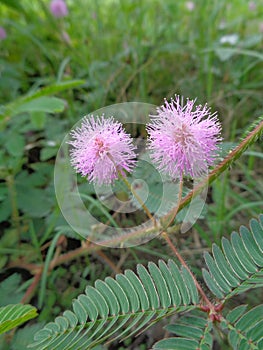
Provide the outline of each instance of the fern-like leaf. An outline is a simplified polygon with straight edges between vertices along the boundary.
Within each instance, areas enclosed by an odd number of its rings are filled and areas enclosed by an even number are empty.
[[[186,315],[182,317],[175,324],[171,324],[165,327],[169,332],[175,334],[176,336],[159,341],[154,345],[153,350],[178,350],[187,349],[191,350],[196,349],[207,350],[212,349],[213,341],[211,333],[212,323],[210,319],[204,318],[204,314],[196,314],[191,313],[191,315]]]
[[[1,334],[10,330],[16,327],[37,316],[37,309],[30,305],[16,304],[11,304],[0,308],[0,334]]]
[[[263,348],[263,308],[263,303],[246,312],[247,306],[245,305],[241,305],[230,311],[226,317],[225,322],[222,323],[223,328],[228,328],[229,332],[228,337],[229,342],[233,349],[252,350],[262,350]]]
[[[158,266],[150,261],[147,269],[142,265],[137,265],[137,274],[130,270],[126,270],[124,274],[118,274],[115,278],[107,277],[105,281],[97,280],[94,287],[88,286],[83,294],[73,301],[73,311],[65,311],[63,315],[56,318],[54,322],[49,323],[35,335],[35,343],[30,346],[39,350],[90,349],[100,343],[110,339],[124,338],[138,332],[149,323],[173,313],[196,308],[199,303],[199,296],[192,277],[183,266],[180,270],[174,261],[170,260],[166,263],[160,259]]]
[[[232,232],[230,240],[223,238],[222,241],[222,251],[215,243],[212,248],[213,257],[207,251],[204,255],[209,271],[203,268],[203,276],[207,285],[213,294],[220,299],[228,299],[234,295],[244,292],[250,289],[263,286],[263,215],[260,215],[258,220],[254,219],[250,220],[250,229],[244,226],[240,227],[239,233],[235,232]]]

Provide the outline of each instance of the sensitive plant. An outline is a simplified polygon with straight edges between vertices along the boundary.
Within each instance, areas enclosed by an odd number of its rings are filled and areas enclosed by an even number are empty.
[[[89,117],[86,117],[81,124],[81,126],[71,131],[71,138],[73,139],[67,142],[74,147],[70,150],[71,162],[76,171],[83,176],[87,176],[89,181],[101,184],[105,183],[107,184],[111,183],[118,178],[119,172],[123,173],[124,171],[131,172],[135,165],[135,158],[136,156],[134,151],[135,147],[132,143],[131,137],[124,130],[121,124],[112,118],[106,120],[103,116],[95,118],[93,116]]]
[[[243,128],[261,113],[262,59],[260,55],[262,36],[258,35],[260,30],[261,10],[248,12],[248,1],[195,2],[195,11],[185,11],[185,1],[152,2],[116,1],[97,6],[97,2],[79,2],[66,1],[70,6],[70,26],[65,27],[70,36],[73,49],[67,50],[67,46],[60,38],[61,28],[55,27],[66,23],[53,20],[51,16],[44,16],[42,6],[50,1],[32,2],[0,1],[14,7],[10,12],[3,12],[2,24],[11,29],[12,40],[3,40],[2,61],[2,102],[13,101],[21,94],[28,94],[18,107],[11,103],[0,112],[5,114],[3,121],[7,127],[1,136],[1,149],[9,158],[9,162],[2,162],[1,172],[5,183],[1,183],[1,207],[0,214],[5,232],[1,240],[1,266],[7,266],[7,272],[22,271],[24,276],[9,293],[11,302],[31,302],[38,306],[40,313],[39,321],[50,320],[69,307],[70,300],[82,290],[87,283],[93,285],[96,275],[103,279],[112,272],[103,265],[103,274],[100,262],[103,255],[76,238],[71,240],[68,235],[73,235],[61,220],[54,224],[57,211],[52,187],[53,161],[62,138],[78,117],[114,101],[133,100],[139,99],[159,104],[161,95],[173,94],[176,90],[189,96],[198,96],[199,101],[207,101],[219,111],[224,127],[225,140],[236,141]],[[241,224],[247,224],[249,217],[256,217],[262,206],[261,155],[261,145],[257,144],[246,152],[239,160],[226,163],[225,173],[214,182],[211,174],[206,220],[202,220],[186,235],[176,235],[176,224],[173,229],[175,236],[171,236],[192,266],[200,281],[199,269],[201,263],[198,257],[198,241],[195,230],[199,232],[202,246],[207,245],[209,250],[213,241],[220,242],[220,236],[226,236]],[[162,241],[157,239],[139,249],[131,251],[134,258],[146,265],[145,251],[149,246],[147,259],[155,259],[157,255],[164,252],[163,260],[168,261]],[[55,86],[75,77],[86,79],[81,88],[63,93],[48,84],[56,81]],[[260,291],[254,291],[233,299],[231,303],[247,303],[251,306],[261,298]],[[22,334],[32,335],[41,325],[37,324],[16,331],[16,348],[21,349]],[[40,96],[43,85],[46,94],[56,94],[65,100],[46,99],[29,100],[35,92]],[[236,33],[239,41],[233,47],[221,42],[220,38]],[[220,157],[225,157],[237,144],[224,144]],[[119,251],[110,252],[106,250],[101,252],[115,260]],[[185,317],[180,325],[184,328],[193,318]],[[123,265],[134,269],[129,256]],[[77,288],[73,282],[77,281],[80,273],[83,278]],[[68,287],[61,289],[66,279],[71,279]],[[152,329],[139,339],[155,333]],[[13,268],[6,264],[2,260],[11,261]],[[78,254],[72,249],[79,243]],[[23,283],[28,277],[28,271],[33,278]],[[18,258],[23,253],[23,265]],[[123,31],[123,22],[129,29]],[[16,19],[13,11],[18,8]],[[223,313],[229,308],[226,303]],[[6,227],[7,220],[12,227]],[[10,63],[5,66],[5,59]],[[184,198],[181,207],[186,203]]]
[[[232,308],[229,300],[242,293],[263,285],[263,214],[256,219],[250,220],[249,227],[241,226],[239,233],[233,232],[229,239],[223,237],[221,246],[213,244],[212,253],[204,252],[206,268],[202,269],[203,281],[206,287],[199,282],[173,242],[173,237],[165,221],[160,229],[160,238],[167,243],[175,257],[167,262],[159,260],[158,264],[149,261],[147,268],[141,264],[137,265],[136,273],[129,269],[122,274],[117,274],[115,278],[107,277],[104,281],[97,280],[94,287],[88,286],[83,294],[79,295],[73,302],[73,311],[67,310],[53,322],[48,324],[35,335],[35,341],[29,347],[37,349],[91,349],[102,343],[126,338],[144,331],[154,324],[168,316],[178,316],[165,328],[173,335],[155,343],[152,349],[212,349],[215,339],[213,335],[218,329],[223,338],[227,336],[230,346],[234,349],[263,349],[262,327],[263,317],[263,305],[258,305],[249,310],[246,304]],[[92,116],[90,120],[85,119],[83,126],[72,132],[76,139],[81,141],[74,145],[81,150],[85,149],[84,145],[86,140],[92,142],[92,154],[86,153],[83,164],[86,164],[87,158],[95,154],[98,162],[100,155],[105,156],[110,148],[105,151],[103,138],[96,138],[108,131],[107,126],[113,123],[113,119],[98,119],[98,125]],[[204,182],[210,183],[233,163],[247,148],[259,139],[263,131],[263,122],[262,117],[234,149],[210,171]],[[168,223],[173,224],[177,213],[194,198],[205,184],[201,183],[184,198],[179,197],[179,202],[173,210],[173,220]],[[216,119],[216,131],[215,144],[219,139],[219,124]],[[90,138],[86,137],[87,129],[96,133]],[[117,129],[122,136],[123,130],[119,124]],[[184,129],[176,130],[184,136]],[[74,161],[78,156],[71,154]],[[114,165],[114,152],[111,159]],[[173,143],[178,143],[176,137]],[[80,164],[82,158],[78,158]]]

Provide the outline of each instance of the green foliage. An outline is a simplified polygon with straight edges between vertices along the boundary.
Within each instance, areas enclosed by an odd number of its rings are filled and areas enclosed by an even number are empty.
[[[165,316],[178,312],[192,309],[199,303],[199,299],[196,287],[190,274],[183,266],[180,270],[175,263],[170,259],[167,266],[161,259],[158,266],[150,261],[147,269],[142,265],[137,265],[137,275],[130,270],[126,270],[124,274],[118,274],[115,279],[108,277],[103,281],[97,280],[94,287],[88,286],[83,294],[73,301],[73,311],[65,311],[62,316],[57,317],[54,323],[49,323],[40,331],[36,335],[33,347],[39,349],[81,349],[92,348],[99,343],[104,342],[115,335],[115,339],[130,336],[143,328],[151,321],[155,322]],[[114,334],[119,331],[118,335]]]
[[[0,283],[0,293],[1,297],[0,302],[0,306],[5,306],[12,303],[17,303],[21,300],[23,296],[22,292],[18,290],[19,285],[21,282],[21,276],[16,273],[10,276]]]
[[[230,331],[229,340],[233,348],[237,348],[237,344],[247,345],[260,343],[258,322],[262,322],[262,306],[257,307],[243,316],[244,308],[238,308],[232,311],[224,318],[218,309],[218,316],[209,308],[207,318],[201,313],[188,313],[192,310],[200,307],[200,301],[196,285],[189,271],[183,265],[180,270],[174,261],[170,260],[166,263],[160,259],[158,266],[151,261],[148,265],[148,270],[142,265],[137,265],[137,275],[130,270],[126,270],[124,274],[118,274],[115,278],[107,277],[105,281],[97,280],[94,287],[88,286],[84,294],[79,295],[77,299],[73,301],[73,311],[66,311],[53,322],[48,324],[35,335],[35,342],[30,346],[39,350],[80,349],[91,349],[96,345],[112,338],[117,339],[132,335],[165,317],[187,310],[187,315],[180,318],[178,322],[165,327],[170,332],[177,336],[162,340],[156,343],[153,349],[212,349],[213,341],[211,333],[213,327],[213,321],[217,320],[223,328],[227,327]],[[222,239],[223,252],[217,245],[213,245],[213,258],[208,252],[204,254],[209,271],[203,270],[204,279],[211,290],[222,304],[235,295],[256,287],[262,287],[263,247],[263,214],[257,219],[250,220],[250,231],[243,225],[240,229],[240,234],[233,232],[231,236],[231,242],[225,238]],[[253,330],[249,331],[253,324],[257,325]],[[252,325],[246,330],[246,324]]]
[[[179,321],[175,324],[170,324],[164,328],[171,333],[177,335],[174,337],[162,340],[156,343],[153,348],[154,350],[177,349],[200,349],[205,350],[212,349],[213,339],[211,333],[213,326],[211,320],[207,318],[204,318],[204,315],[200,313],[191,313],[191,315],[182,316]]]
[[[14,0],[0,0],[0,4],[2,2],[3,4],[12,8],[18,11],[22,11],[23,9],[23,8],[20,2],[18,2]]]
[[[263,348],[262,325],[263,327],[263,306],[262,304],[253,308],[246,312],[247,305],[243,305],[239,306],[232,310],[227,314],[226,318],[222,324],[224,328],[225,324],[229,331],[228,336],[229,342],[233,349],[246,349],[250,350],[255,349],[262,350]]]
[[[222,317],[221,321],[219,325],[222,331],[224,332],[228,331],[228,340],[232,349],[261,350],[263,349],[262,329],[263,321],[263,305],[259,305],[246,312],[247,308],[247,305],[240,305],[229,312],[226,317]],[[211,333],[211,331],[214,326],[210,320],[197,315],[188,315],[184,316],[175,324],[169,324],[166,328],[169,332],[174,334],[177,336],[162,340],[156,343],[153,348],[155,350],[176,350],[187,349],[192,350],[196,349],[205,350],[213,349],[213,339]]]
[[[37,111],[51,113],[55,113],[62,112],[64,108],[64,104],[62,100],[54,97],[40,97],[33,100],[20,105],[14,110],[11,111],[12,115],[14,116],[14,115],[26,112],[33,112]]]
[[[260,215],[259,220],[253,219],[250,222],[250,230],[244,226],[240,226],[240,235],[236,232],[232,232],[230,241],[224,237],[222,240],[223,253],[218,246],[214,244],[212,248],[213,258],[207,251],[205,254],[205,260],[210,272],[204,269],[203,270],[203,276],[209,288],[215,296],[221,299],[227,299],[235,295],[243,292],[252,288],[263,286],[263,215]]]
[[[5,118],[11,116],[13,117],[22,113],[30,113],[35,120],[37,118],[35,112],[56,113],[63,112],[65,105],[65,103],[62,99],[48,96],[65,90],[74,88],[83,85],[84,81],[82,80],[74,80],[72,81],[66,81],[58,83],[52,84],[43,88],[39,89],[17,99],[12,102],[5,105],[6,106],[1,106],[0,113],[0,120],[4,126],[5,124]],[[38,118],[43,118],[44,115],[38,114]]]
[[[43,323],[38,322],[38,323],[21,328],[16,331],[14,338],[12,342],[11,349],[9,350],[28,350],[28,345],[33,342],[33,338],[35,333],[41,328],[43,327]]]
[[[16,327],[37,316],[37,309],[30,305],[14,304],[13,306],[12,304],[0,308],[0,334],[1,334],[10,330]]]
[[[173,325],[166,327],[171,333],[175,333],[179,337],[173,337],[162,340],[156,343],[153,348],[155,350],[176,350],[187,349],[191,350],[195,349],[206,350],[212,349],[212,337],[209,332],[212,327],[211,323],[207,322],[205,319],[200,319],[200,321],[203,320],[204,325],[203,326],[204,329],[201,329],[199,323],[195,324],[196,319],[189,317],[189,321],[193,321],[193,324],[187,324],[182,323]]]

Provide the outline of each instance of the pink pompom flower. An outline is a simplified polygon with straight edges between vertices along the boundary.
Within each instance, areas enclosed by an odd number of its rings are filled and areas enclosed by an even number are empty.
[[[157,115],[151,116],[151,121],[147,126],[147,130],[149,135],[148,142],[148,147],[151,152],[151,157],[158,169],[169,175],[174,179],[178,178],[182,179],[183,175],[194,177],[198,177],[203,175],[207,171],[207,167],[213,165],[217,155],[218,143],[221,139],[220,135],[221,127],[217,117],[216,113],[211,114],[210,109],[205,105],[203,106],[199,105],[194,108],[195,100],[187,99],[185,105],[182,97],[181,98],[176,94],[175,99],[171,99],[170,104],[166,99],[164,105],[157,108]]]
[[[50,10],[53,16],[57,18],[59,18],[64,17],[68,15],[68,9],[66,3],[65,4],[64,0],[52,0],[50,4]]]
[[[136,162],[135,148],[132,142],[131,136],[125,132],[120,122],[115,121],[113,117],[107,119],[103,116],[95,118],[92,116],[85,117],[80,126],[70,132],[72,139],[68,143],[74,147],[70,151],[71,163],[75,170],[83,176],[87,177],[90,182],[101,184],[109,184],[118,178],[119,172],[124,176],[124,171],[131,172]]]

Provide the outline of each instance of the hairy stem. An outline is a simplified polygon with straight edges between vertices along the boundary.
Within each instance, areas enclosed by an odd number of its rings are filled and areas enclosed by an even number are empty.
[[[191,275],[198,290],[204,301],[208,307],[212,310],[214,309],[214,306],[208,298],[197,280],[185,261],[181,255],[173,244],[170,238],[166,232],[164,232],[163,231],[162,236],[165,240],[177,258],[180,262],[188,271]]]
[[[181,177],[180,180],[179,185],[179,189],[177,205],[173,210],[171,214],[166,215],[165,218],[169,217],[169,220],[164,227],[164,231],[162,232],[162,236],[171,249],[172,251],[180,262],[188,271],[192,277],[197,288],[199,292],[207,306],[211,309],[214,307],[208,298],[192,272],[183,258],[177,249],[172,242],[166,231],[167,229],[174,220],[178,212],[179,207],[182,200],[183,184],[183,177]]]
[[[30,302],[31,298],[33,297],[36,290],[38,286],[39,282],[41,278],[42,272],[42,270],[39,271],[39,272],[35,274],[32,284],[29,287],[21,300],[21,303],[26,303]]]

